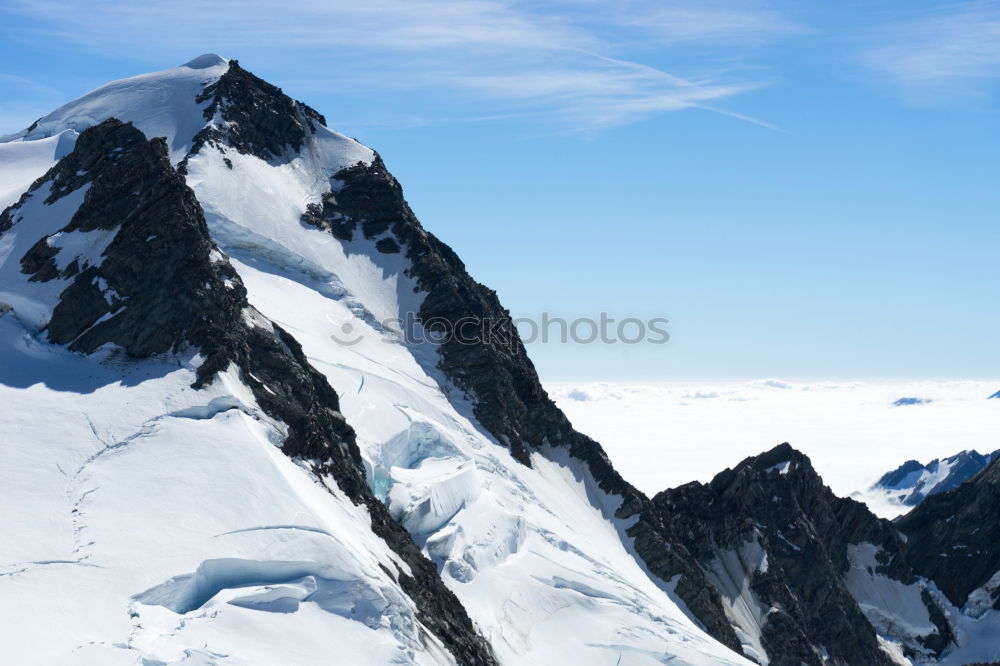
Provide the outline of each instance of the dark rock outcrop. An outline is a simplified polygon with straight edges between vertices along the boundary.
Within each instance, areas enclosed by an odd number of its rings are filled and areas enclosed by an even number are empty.
[[[934,581],[951,602],[960,607],[965,603],[972,591],[985,585],[1000,568],[1000,458],[995,458],[987,467],[957,488],[929,497],[909,513],[896,520],[896,526],[907,536],[906,557],[918,573]],[[1000,608],[1000,600],[995,607]]]
[[[739,654],[744,654],[741,642],[725,613],[721,594],[708,580],[703,570],[684,544],[674,539],[658,510],[651,502],[646,502],[637,521],[626,533],[632,538],[635,550],[649,571],[661,580],[674,583],[674,592],[709,635]]]
[[[908,460],[897,468],[883,475],[875,485],[887,489],[895,489],[904,487],[907,478],[928,468],[916,460]]]
[[[848,569],[847,544],[868,542],[897,553],[902,542],[891,524],[872,515],[863,504],[836,497],[822,482],[807,457],[785,444],[759,456],[744,460],[734,468],[723,471],[708,484],[692,483],[656,495],[652,500],[665,527],[665,544],[683,545],[707,572],[720,569],[718,563],[752,544],[767,554],[759,567],[742,572],[749,579],[750,589],[766,610],[760,639],[774,666],[831,663],[848,665],[893,663],[879,647],[874,630],[843,583],[843,574]],[[893,571],[897,577],[907,577],[909,571]],[[830,661],[823,662],[824,649]]]
[[[496,663],[489,645],[478,635],[460,602],[441,580],[436,569],[368,487],[354,432],[340,413],[338,397],[322,375],[309,364],[295,338],[250,308],[240,277],[211,241],[200,205],[182,177],[171,165],[162,139],[149,140],[133,126],[110,119],[81,133],[75,150],[39,179],[20,202],[0,215],[0,224],[30,224],[17,216],[17,209],[45,184],[51,184],[49,202],[89,185],[82,204],[62,232],[106,230],[114,235],[98,262],[82,264],[63,290],[46,330],[49,340],[88,354],[107,344],[116,345],[133,357],[143,358],[169,352],[184,353],[199,352],[203,360],[197,371],[196,389],[212,382],[218,372],[235,366],[264,413],[288,425],[284,453],[310,461],[320,479],[331,478],[352,501],[368,508],[374,531],[408,564],[412,574],[390,572],[415,603],[418,618],[462,664],[490,666]],[[28,279],[53,280],[53,250],[43,238],[21,262]]]
[[[908,514],[892,522],[875,517],[864,504],[836,496],[823,483],[807,457],[785,444],[721,472],[708,484],[692,483],[657,494],[653,499],[654,512],[644,511],[630,533],[645,529],[650,536],[635,543],[650,569],[663,578],[678,574],[677,590],[683,586],[689,555],[701,571],[692,579],[696,587],[708,584],[727,604],[749,589],[761,611],[757,626],[746,626],[747,618],[727,617],[743,636],[759,630],[760,641],[772,665],[839,664],[846,666],[892,663],[877,643],[875,622],[911,656],[925,660],[940,657],[956,644],[953,622],[977,589],[973,618],[990,607],[1000,611],[1000,586],[993,580],[1000,568],[1000,459],[995,459],[962,485],[930,496]],[[889,605],[863,608],[857,599],[867,599],[867,575],[875,586],[915,586],[933,629],[925,635],[916,635],[890,618],[907,616],[913,609],[893,606],[894,592],[864,602]],[[688,601],[688,607],[721,641],[714,602],[708,602],[709,618],[701,617],[706,605]],[[875,563],[852,560],[852,546],[871,548]],[[903,466],[901,475],[923,466]],[[849,571],[854,571],[854,584],[848,589]],[[938,588],[947,597],[948,603],[933,589]]]
[[[342,170],[334,176],[332,190],[319,205],[310,206],[302,222],[328,230],[339,238],[350,240],[358,233],[389,248],[388,239],[403,250],[412,264],[408,272],[417,283],[417,289],[426,294],[417,315],[422,322],[430,322],[439,339],[440,372],[474,401],[474,414],[482,426],[525,464],[530,465],[530,452],[546,445],[568,448],[573,456],[586,462],[602,490],[625,498],[630,516],[641,504],[641,495],[615,472],[599,444],[576,432],[542,387],[508,311],[500,303],[495,292],[475,281],[453,250],[423,228],[405,200],[401,187],[378,155],[371,165],[359,164]]]
[[[449,380],[476,401],[475,414],[480,423],[496,438],[507,445],[516,458],[529,465],[529,448],[540,446],[545,439],[557,444],[563,429],[571,430],[542,388],[532,363],[528,358],[507,311],[501,306],[496,293],[473,280],[456,254],[446,245],[424,230],[403,197],[402,188],[387,170],[379,156],[371,165],[360,164],[340,171],[334,178],[338,183],[335,193],[325,198],[321,210],[311,210],[312,224],[352,224],[351,233],[360,232],[365,238],[373,240],[388,233],[411,261],[410,276],[416,280],[418,289],[426,294],[418,314],[421,321],[433,322],[434,332],[444,340],[439,348],[441,369]],[[463,322],[461,330],[456,329],[457,322]]]
[[[231,60],[227,70],[218,80],[207,86],[195,100],[199,103],[210,102],[203,111],[206,121],[218,121],[205,127],[195,135],[191,150],[178,167],[183,174],[186,170],[188,158],[208,146],[228,146],[243,154],[250,154],[270,162],[284,162],[301,149],[309,135],[316,131],[317,124],[325,125],[325,118],[312,108],[283,94],[281,89],[257,77],[240,66],[237,60]]]

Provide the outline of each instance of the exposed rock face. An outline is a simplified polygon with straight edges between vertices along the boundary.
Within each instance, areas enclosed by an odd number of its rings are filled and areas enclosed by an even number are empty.
[[[117,344],[133,356],[144,357],[179,349],[187,342],[205,342],[211,360],[217,338],[229,328],[225,318],[239,313],[241,295],[235,272],[227,262],[210,259],[213,250],[197,199],[170,165],[163,140],[148,141],[136,128],[113,119],[87,130],[80,136],[75,149],[29,189],[30,194],[51,182],[49,204],[82,187],[88,187],[83,203],[60,233],[108,231],[115,235],[99,260],[83,266],[75,258],[62,277],[73,277],[54,310],[46,329],[50,341],[89,354],[105,343]],[[42,238],[21,261],[22,269],[34,281],[48,281],[58,277],[53,257],[60,251]]]
[[[468,275],[462,262],[452,250],[422,228],[404,199],[400,185],[387,171],[380,157],[371,166],[359,165],[340,171],[334,178],[343,184],[334,196],[325,198],[322,210],[311,211],[318,220],[354,222],[353,228],[342,228],[342,234],[359,232],[371,240],[391,231],[393,241],[404,248],[419,289],[427,292],[419,313],[421,320],[435,323],[437,333],[449,339],[440,346],[441,369],[458,387],[477,399],[476,416],[485,428],[501,441],[507,443],[514,455],[527,465],[529,447],[540,445],[545,437],[559,432],[541,419],[558,413],[545,393],[514,329],[508,313],[502,307],[494,292],[476,282]],[[461,334],[467,342],[458,339],[452,327],[459,321],[468,321]]]
[[[839,664],[846,666],[894,663],[878,644],[877,633],[899,643],[909,657],[932,662],[962,643],[955,622],[977,621],[990,607],[1000,611],[1000,555],[995,548],[1000,539],[1000,461],[996,460],[959,487],[932,495],[895,523],[875,517],[863,503],[837,497],[822,482],[807,457],[785,444],[720,473],[708,484],[692,483],[657,494],[630,534],[641,534],[635,545],[651,570],[665,579],[673,579],[681,591],[691,557],[698,569],[689,586],[707,586],[716,592],[730,624],[752,658],[765,659],[777,666]],[[688,600],[688,608],[721,640],[726,640],[712,595],[704,594],[701,602]]]
[[[278,88],[243,69],[236,60],[231,60],[225,74],[206,88],[195,100],[200,103],[209,102],[204,111],[204,118],[212,123],[196,134],[189,156],[197,153],[205,146],[229,146],[244,154],[252,154],[266,161],[284,161],[302,148],[308,135],[316,131],[316,124],[325,125],[325,117],[310,107],[288,97]],[[178,167],[183,174],[186,170],[187,158]]]
[[[875,485],[887,489],[894,489],[904,487],[908,478],[918,474],[928,467],[915,460],[908,460],[897,468],[883,475]]]
[[[953,490],[929,497],[912,511],[896,521],[898,528],[907,535],[906,555],[916,572],[934,581],[956,606],[963,606],[972,591],[985,585],[1000,568],[1000,487],[1000,457],[979,473]],[[994,608],[1000,609],[1000,592],[993,592]]]
[[[637,522],[626,532],[633,540],[636,552],[651,573],[664,581],[675,582],[674,591],[694,616],[711,636],[737,653],[745,655],[740,639],[724,610],[723,601],[718,589],[709,582],[704,571],[684,544],[674,539],[657,508],[652,502],[645,501]]]
[[[53,258],[59,251],[42,238],[20,262],[29,279],[39,281],[72,277],[59,299],[46,330],[50,340],[87,354],[110,342],[136,358],[195,349],[203,356],[195,387],[204,386],[233,363],[265,413],[289,426],[283,451],[312,462],[319,476],[330,475],[353,502],[367,506],[374,531],[410,566],[413,575],[390,571],[415,603],[419,620],[446,646],[461,664],[490,665],[496,663],[488,644],[478,635],[460,602],[443,584],[433,564],[423,556],[408,534],[370,492],[353,431],[340,413],[338,397],[323,376],[310,366],[295,339],[251,308],[239,276],[211,240],[199,202],[170,162],[163,140],[149,140],[133,126],[111,119],[81,133],[74,150],[34,184],[23,200],[0,215],[0,230],[16,224],[18,206],[51,182],[50,203],[87,185],[84,201],[63,232],[107,230],[115,233],[99,261],[91,265],[77,265],[75,273],[60,276]]]
[[[754,599],[760,605],[760,642],[774,666],[833,663],[849,665],[892,663],[878,645],[875,632],[844,585],[843,574],[848,566],[846,548],[849,543],[869,542],[896,553],[901,542],[892,525],[871,515],[864,506],[852,500],[836,498],[814,471],[807,457],[785,444],[757,457],[746,459],[733,469],[727,469],[707,484],[693,483],[660,493],[653,498],[670,544],[683,544],[708,573],[711,581],[724,594],[733,595],[725,589],[734,573],[732,562],[742,562],[736,577],[745,576]],[[754,627],[742,627],[744,632],[752,633]]]
[[[399,247],[413,264],[410,272],[420,291],[427,292],[418,314],[421,320],[430,324],[445,340],[440,346],[440,370],[461,390],[474,399],[476,419],[496,438],[507,445],[518,460],[530,465],[529,452],[546,444],[568,447],[574,456],[586,461],[603,489],[630,499],[641,496],[615,472],[598,444],[573,430],[569,422],[544,391],[507,310],[500,303],[495,292],[473,280],[456,254],[436,237],[424,230],[403,197],[402,187],[388,171],[378,155],[370,166],[361,164],[342,170],[334,176],[332,190],[319,205],[312,205],[303,218],[303,222],[329,230],[335,236],[350,241],[357,233],[368,239],[378,239],[379,251],[387,252]]]

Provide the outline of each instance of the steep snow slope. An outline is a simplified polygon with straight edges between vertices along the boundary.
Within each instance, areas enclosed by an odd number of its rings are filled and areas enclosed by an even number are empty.
[[[1000,611],[992,607],[1000,589],[1000,572],[984,585],[971,593],[966,603],[955,606],[934,582],[920,576],[907,585],[879,572],[878,556],[881,549],[867,542],[849,546],[850,569],[845,574],[845,583],[866,616],[888,646],[908,646],[913,662],[900,659],[900,663],[935,664],[942,666],[962,666],[975,663],[993,663],[1000,659],[1000,649],[995,640],[1000,633]],[[920,637],[928,635],[935,619],[928,612],[925,597],[941,607],[951,642],[937,660],[921,644]]]
[[[614,513],[620,500],[601,493],[583,465],[560,450],[532,453],[530,468],[516,460],[471,417],[472,405],[437,372],[434,346],[402,343],[391,319],[415,312],[420,302],[403,253],[386,252],[377,238],[343,241],[299,221],[309,205],[337,192],[330,178],[344,167],[373,160],[372,151],[315,123],[317,114],[271,94],[263,103],[280,102],[290,110],[278,152],[226,116],[233,97],[206,97],[202,92],[234,65],[207,55],[177,69],[109,84],[51,114],[5,146],[25,145],[114,116],[132,122],[148,136],[165,136],[172,162],[183,165],[217,244],[231,257],[254,306],[290,333],[341,396],[341,410],[355,430],[372,486],[439,569],[504,663],[643,664],[743,664],[747,662],[706,636],[673,600],[670,585],[647,575]],[[311,655],[280,660],[305,664],[326,646],[362,645],[366,656],[345,654],[345,663],[447,663],[450,659],[414,621],[413,609],[387,571],[399,565],[383,542],[368,533],[363,511],[323,494],[303,469],[273,448],[282,426],[262,420],[248,390],[231,379],[207,393],[192,391],[192,362],[150,380],[104,381],[97,390],[61,385],[63,363],[90,363],[28,338],[23,379],[2,382],[20,413],[76,413],[59,430],[43,419],[18,435],[19,422],[5,427],[3,442],[25,463],[5,468],[17,493],[38,503],[34,518],[11,517],[12,543],[30,542],[32,527],[48,515],[86,544],[83,549],[68,536],[44,551],[10,553],[7,581],[32,610],[11,635],[37,638],[48,600],[69,592],[73,628],[52,651],[94,651],[90,663],[109,663],[118,649],[137,648],[151,661],[194,660],[273,664],[268,645],[299,645]],[[76,610],[86,585],[98,595],[90,612]],[[6,316],[13,344],[25,336]],[[33,386],[47,372],[56,388]],[[48,311],[26,309],[40,325]],[[34,295],[33,302],[48,304],[55,294]],[[143,405],[126,411],[108,407],[119,403]],[[104,372],[104,366],[87,365],[87,373]],[[64,559],[73,564],[37,564]]]
[[[7,141],[13,140],[30,141],[52,136],[68,131],[78,132],[112,117],[133,122],[150,138],[165,137],[174,162],[178,162],[191,148],[194,136],[206,123],[200,112],[208,104],[195,101],[205,85],[219,78],[228,69],[228,61],[216,55],[203,55],[179,67],[109,83],[63,106],[40,119],[25,131],[3,138]]]
[[[399,561],[372,533],[367,512],[316,483],[306,468],[285,457],[275,445],[284,437],[279,426],[264,419],[248,391],[231,373],[202,392],[189,388],[195,377],[191,359],[183,364],[116,362],[103,365],[33,340],[8,316],[0,324],[5,366],[0,391],[4,412],[0,482],[12,510],[0,512],[0,614],[5,618],[0,631],[5,662],[23,664],[129,664],[140,663],[329,664],[329,654],[343,655],[347,663],[450,663],[446,652],[421,636],[410,602],[383,569]]]
[[[34,180],[61,158],[70,152],[73,148],[77,134],[74,130],[66,129],[48,138],[28,141],[16,141],[0,142],[0,210],[16,202],[20,195],[27,190]]]
[[[485,436],[470,417],[456,408],[406,346],[387,341],[341,301],[331,300],[300,275],[294,279],[237,263],[255,305],[298,337],[313,364],[327,375],[342,397],[342,411],[356,429],[377,490],[387,498],[393,512],[441,566],[444,578],[491,641],[503,663],[616,663],[657,663],[663,655],[674,655],[682,663],[742,663],[699,631],[649,578],[624,546],[618,528],[599,508],[607,500],[577,464],[559,464],[536,454],[532,470],[515,461],[506,450]],[[364,339],[348,349],[331,341],[343,321]]]

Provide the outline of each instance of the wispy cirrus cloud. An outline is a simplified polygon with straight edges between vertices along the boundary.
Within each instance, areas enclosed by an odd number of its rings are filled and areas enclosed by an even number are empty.
[[[550,117],[577,128],[601,128],[680,109],[701,108],[768,125],[738,113],[715,108],[738,95],[759,88],[764,82],[713,63],[698,64],[670,53],[691,44],[705,44],[731,60],[762,42],[803,30],[771,9],[748,2],[659,2],[636,0],[612,4],[590,0],[557,0],[551,3],[527,3],[510,0],[464,0],[456,3],[421,0],[371,0],[366,3],[306,0],[281,6],[260,0],[198,2],[179,0],[170,4],[93,0],[84,11],[67,0],[37,0],[8,3],[17,11],[35,19],[36,30],[102,52],[140,52],[146,57],[177,58],[179,53],[194,54],[210,48],[234,55],[265,52],[286,58],[298,56],[296,77],[325,85],[350,84],[358,89],[419,89],[432,94],[457,96],[468,108],[483,105],[482,117],[521,115]],[[685,63],[683,72],[667,71],[675,61]]]
[[[974,0],[969,2],[947,3],[925,11],[921,15],[897,21],[882,27],[871,38],[880,45],[864,49],[862,57],[864,63],[887,78],[907,96],[923,101],[942,101],[956,97],[985,96],[995,94],[1000,83],[1000,2],[993,0]]]
[[[601,128],[660,113],[696,108],[732,115],[740,119],[774,128],[762,121],[714,108],[711,104],[761,87],[758,82],[728,82],[707,76],[696,79],[685,79],[654,68],[624,60],[609,58],[586,52],[569,53],[560,66],[547,66],[534,71],[520,72],[484,72],[438,74],[438,83],[497,99],[503,99],[537,109],[538,113],[548,112],[570,121],[577,128]]]

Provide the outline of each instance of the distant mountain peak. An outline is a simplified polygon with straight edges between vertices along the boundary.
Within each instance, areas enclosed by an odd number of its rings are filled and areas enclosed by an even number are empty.
[[[909,406],[927,404],[933,400],[915,397],[901,397],[893,402],[892,404],[897,407],[904,406]]]
[[[916,506],[928,497],[957,487],[984,469],[992,460],[1000,455],[1000,450],[983,455],[974,450],[966,450],[942,459],[935,459],[925,464],[915,460],[907,461],[894,470],[886,473],[872,486],[871,490],[885,495],[890,502],[907,506]]]

